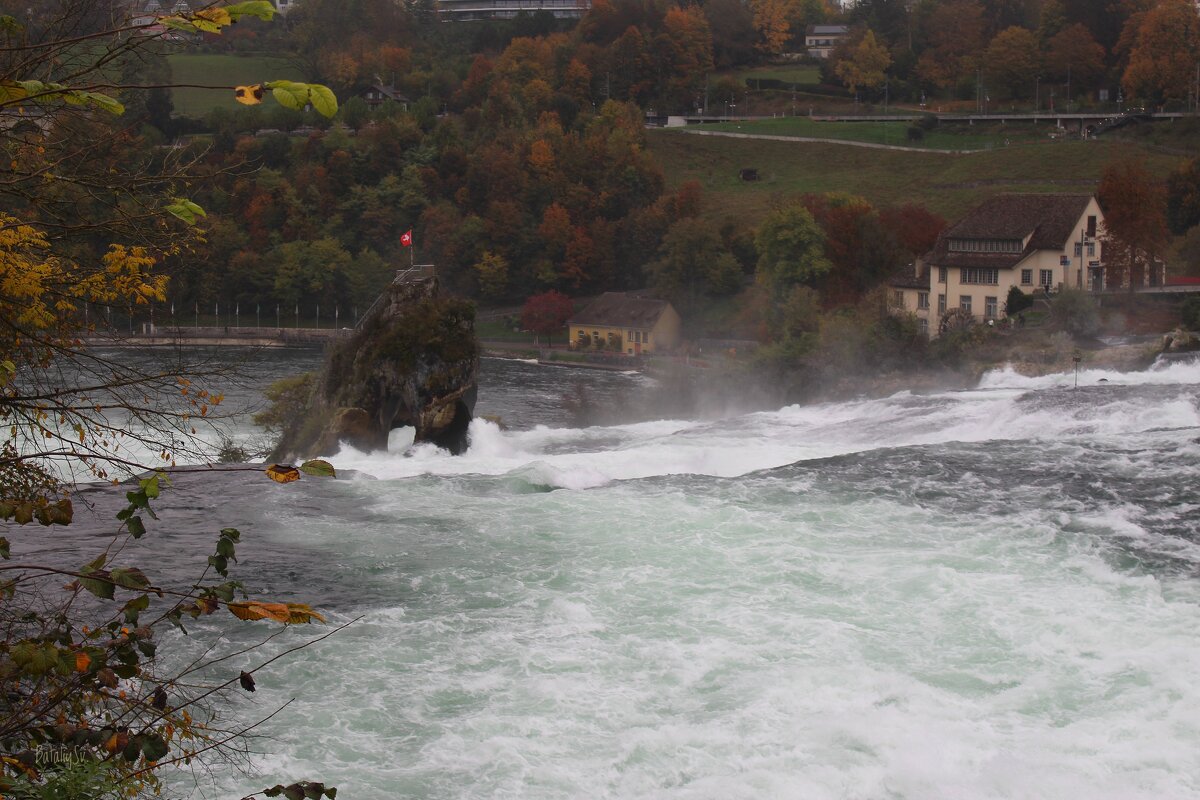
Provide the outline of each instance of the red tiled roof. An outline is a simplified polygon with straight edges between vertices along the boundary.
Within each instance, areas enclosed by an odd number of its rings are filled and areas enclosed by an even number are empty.
[[[591,325],[643,329],[652,329],[669,305],[667,301],[634,293],[606,292],[568,320],[568,324],[581,325]]]
[[[1037,250],[1063,250],[1068,244],[1068,239],[1092,198],[1091,194],[1005,194],[991,198],[975,208],[943,233],[924,261],[940,266],[1011,268]],[[1028,237],[1030,241],[1021,253],[983,253],[950,251],[948,241],[955,239],[1022,240]]]

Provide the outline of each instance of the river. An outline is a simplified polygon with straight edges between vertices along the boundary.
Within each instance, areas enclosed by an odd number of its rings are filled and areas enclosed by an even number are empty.
[[[177,571],[209,550],[220,526],[243,529],[236,575],[270,598],[311,602],[336,623],[362,617],[345,631],[272,665],[225,713],[246,721],[294,701],[260,728],[250,772],[219,770],[195,796],[231,797],[295,777],[324,780],[355,800],[398,798],[1179,798],[1200,796],[1200,364],[1179,362],[1140,373],[1084,372],[1031,379],[1006,371],[989,373],[975,389],[687,418],[658,414],[664,388],[644,377],[487,360],[477,412],[500,415],[507,428],[476,419],[468,453],[456,458],[427,446],[370,454],[345,450],[330,460],[356,477],[277,485],[251,472],[185,477],[163,495],[152,550],[158,570]],[[234,650],[268,627],[212,617],[170,642],[178,655],[212,643]],[[263,648],[268,655],[323,630],[300,626]],[[295,355],[261,372],[259,380],[309,363]],[[230,402],[249,403],[253,382]],[[243,418],[234,435],[253,436]]]

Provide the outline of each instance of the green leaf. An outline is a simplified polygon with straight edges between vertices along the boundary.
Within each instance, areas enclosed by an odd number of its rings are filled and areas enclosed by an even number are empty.
[[[114,673],[118,676],[125,679],[130,679],[134,677],[138,674],[138,668],[135,662],[134,664],[119,664],[111,667]]]
[[[323,116],[327,118],[331,118],[336,115],[338,108],[337,98],[329,88],[322,85],[314,84],[309,86],[309,98],[315,110]]]
[[[5,537],[0,537],[0,558],[7,560],[11,558],[10,544],[9,540]]]
[[[141,595],[125,603],[123,609],[126,621],[130,624],[136,625],[138,622],[139,613],[147,609],[150,603],[148,595]]]
[[[183,221],[188,225],[194,225],[197,220],[195,214],[180,203],[175,203],[164,206],[164,210]]]
[[[136,644],[137,649],[145,656],[148,658],[154,657],[156,650],[156,645],[154,642],[146,640],[138,640]]]
[[[144,524],[139,516],[131,516],[127,521],[127,526],[130,534],[136,539],[141,537],[147,532]]]
[[[267,0],[251,0],[247,2],[241,2],[223,7],[234,21],[244,16],[251,16],[269,22],[275,14],[275,7]]]
[[[218,541],[216,550],[216,554],[227,559],[232,559],[236,561],[235,554],[235,545],[229,538],[221,537]]]
[[[128,568],[116,568],[111,571],[110,576],[114,584],[122,588],[137,590],[143,589],[149,587],[151,583],[145,574],[139,569],[135,567]]]
[[[125,110],[125,106],[114,98],[101,92],[79,91],[69,92],[64,96],[68,99],[73,96],[80,98],[89,104],[102,109],[118,116],[123,114]]]
[[[157,474],[149,478],[139,481],[140,486],[145,492],[148,499],[157,499],[160,495],[159,477]],[[203,216],[203,212],[199,207],[189,201],[182,201],[186,204],[190,204]]]
[[[221,536],[228,538],[235,542],[240,541],[240,531],[235,528],[223,528],[220,532]]]
[[[83,572],[90,572],[101,569],[107,561],[107,555],[102,553],[97,557],[83,567],[80,571]]]
[[[81,571],[84,576],[79,578],[80,585],[90,593],[102,599],[113,599],[115,587],[108,571],[96,569],[86,569]]]
[[[14,520],[17,524],[22,525],[28,524],[33,518],[34,511],[32,503],[26,502],[16,504],[14,515]]]
[[[130,738],[128,743],[122,752],[122,756],[127,762],[131,763],[137,760],[142,748],[143,736],[135,736]]]
[[[147,760],[155,761],[159,760],[168,754],[169,750],[168,746],[164,740],[157,734],[146,734],[142,736],[142,752]]]
[[[160,17],[157,22],[170,29],[191,32],[196,32],[198,28],[188,20],[179,16],[172,16],[170,17]]]
[[[334,467],[327,461],[320,459],[313,459],[304,462],[300,465],[299,469],[306,474],[313,476],[324,477],[336,477],[336,473]]]
[[[223,576],[228,575],[228,562],[227,558],[219,555],[215,555],[208,558],[208,564],[214,568],[217,572]]]
[[[270,89],[277,102],[284,107],[296,110],[303,110],[309,101],[309,85],[302,83],[284,80],[263,83],[264,87]]]

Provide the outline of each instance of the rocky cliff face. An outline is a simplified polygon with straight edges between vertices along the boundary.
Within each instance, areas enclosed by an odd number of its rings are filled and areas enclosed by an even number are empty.
[[[474,307],[468,302],[438,296],[436,278],[429,277],[391,285],[352,337],[331,346],[305,411],[287,430],[271,459],[284,460],[333,455],[341,441],[366,451],[386,448],[389,431],[400,426],[414,426],[416,442],[431,442],[458,454],[467,448],[467,429],[473,412],[480,351],[474,332]]]

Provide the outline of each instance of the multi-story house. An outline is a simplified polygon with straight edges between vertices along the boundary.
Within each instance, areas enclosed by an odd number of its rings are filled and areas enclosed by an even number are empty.
[[[936,336],[941,319],[952,309],[961,309],[981,322],[1003,318],[1008,294],[1014,286],[1026,294],[1055,292],[1065,288],[1099,291],[1107,288],[1101,238],[1103,214],[1095,197],[1089,194],[1006,194],[988,199],[942,233],[932,250],[889,282],[890,300],[894,308],[915,314],[928,334]],[[1161,283],[1161,276],[1152,271],[1147,280],[1151,284]]]

